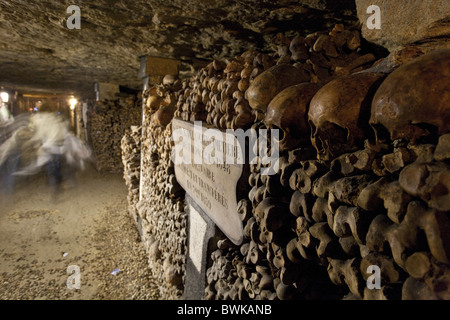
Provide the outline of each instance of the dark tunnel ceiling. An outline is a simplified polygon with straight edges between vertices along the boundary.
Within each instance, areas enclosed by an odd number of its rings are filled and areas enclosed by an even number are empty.
[[[47,91],[57,93],[90,94],[93,90],[93,82],[109,82],[136,89],[143,87],[139,78],[139,55],[149,55],[181,59],[185,70],[196,61],[209,60],[216,58],[229,58],[253,48],[262,51],[270,51],[270,40],[279,32],[306,34],[330,29],[337,23],[343,23],[348,26],[357,24],[355,1],[312,0],[289,1],[245,0],[146,0],[122,1],[100,0],[96,1],[26,0],[1,0],[0,8],[0,85],[24,91]],[[81,30],[71,30],[66,27],[66,21],[70,14],[66,13],[67,6],[77,4],[81,10]]]

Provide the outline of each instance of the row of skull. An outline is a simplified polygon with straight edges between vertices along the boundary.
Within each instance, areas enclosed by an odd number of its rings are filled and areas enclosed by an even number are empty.
[[[424,137],[432,135],[440,135],[450,132],[450,48],[429,53],[401,66],[388,75],[367,70],[335,79],[323,85],[309,82],[298,83],[298,77],[292,76],[292,66],[280,64],[268,69],[257,77],[246,91],[246,96],[252,109],[265,112],[264,124],[269,128],[281,129],[280,146],[281,151],[312,144],[320,160],[331,160],[335,157],[358,148],[368,139],[375,143],[388,139],[392,141],[403,139],[414,144]]]

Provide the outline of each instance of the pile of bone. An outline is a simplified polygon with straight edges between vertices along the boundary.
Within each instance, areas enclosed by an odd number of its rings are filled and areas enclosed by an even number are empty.
[[[142,198],[138,205],[138,219],[141,224],[141,236],[149,257],[149,265],[154,277],[159,283],[160,296],[164,299],[178,299],[182,296],[185,270],[186,240],[186,214],[184,210],[184,192],[176,180],[174,173],[174,167],[170,157],[173,143],[171,139],[171,126],[161,126],[153,123],[151,115],[147,113],[142,138]]]
[[[136,206],[139,200],[140,167],[141,155],[141,126],[131,126],[125,133],[121,140],[122,160],[124,168],[123,176],[128,190],[127,203],[128,201],[128,212],[137,223],[137,217]]]
[[[132,126],[141,124],[141,115],[142,111],[140,99],[134,97],[126,99],[108,100],[103,100],[95,102],[93,113],[91,117],[90,136],[92,147],[96,160],[97,170],[101,171],[116,172],[122,172],[123,168],[121,154],[121,140],[126,130]]]
[[[144,99],[146,120],[158,127],[164,127],[169,125],[174,116],[176,109],[176,101],[178,101],[180,94],[182,94],[183,81],[176,76],[172,75],[166,75],[163,79],[161,84],[156,84],[145,90],[142,95]]]
[[[376,59],[372,53],[363,54],[361,50],[361,41],[359,31],[344,30],[343,25],[338,25],[329,33],[315,33],[303,37],[299,35],[291,39],[279,35],[272,41],[277,50],[272,54],[266,54],[253,51],[248,51],[229,60],[223,61],[215,60],[205,67],[201,69],[187,81],[182,82],[181,92],[176,103],[177,110],[174,116],[187,121],[200,120],[221,129],[227,129],[248,128],[255,122],[263,120],[266,105],[276,93],[287,87],[305,82],[318,83],[327,82],[336,77],[362,70]],[[263,86],[269,90],[263,92],[257,89]]]
[[[237,247],[226,241],[221,242],[211,256],[213,265],[207,272],[206,299],[286,299],[307,298],[386,299],[449,299],[450,269],[450,99],[448,95],[450,62],[450,50],[441,50],[422,56],[400,67],[388,75],[368,71],[347,75],[319,85],[308,83],[289,87],[264,104],[264,121],[253,126],[282,129],[278,175],[261,176],[259,165],[251,165],[249,197],[239,202],[239,213],[244,225],[244,243]],[[380,271],[379,290],[372,274],[375,269]],[[259,91],[267,92],[270,87],[260,86]],[[258,105],[250,101],[251,108]]]

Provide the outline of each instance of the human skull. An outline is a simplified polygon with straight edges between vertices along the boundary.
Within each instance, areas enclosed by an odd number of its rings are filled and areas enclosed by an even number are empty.
[[[151,113],[153,113],[159,109],[159,108],[162,104],[164,100],[162,97],[156,94],[151,94],[146,100],[146,104],[147,110]]]
[[[294,37],[290,43],[289,49],[291,54],[292,60],[295,61],[303,61],[309,58],[308,52],[308,48],[306,45],[305,37],[304,39],[303,37],[299,35],[295,37]]]
[[[375,91],[378,87],[384,76],[383,74],[363,72],[344,77],[338,78],[328,83],[318,91],[311,101],[308,116],[312,132],[311,141],[317,151],[318,159],[327,161],[331,160],[335,157],[348,152],[354,151],[356,148],[361,147],[368,132],[371,132],[368,122],[370,115],[371,100]]]
[[[389,75],[380,86],[375,95],[372,104],[370,124],[375,130],[377,139],[384,140],[389,138],[393,141],[399,139],[405,139],[413,143],[418,139],[433,133],[440,135],[450,132],[450,49],[438,50],[415,59],[403,65]]]
[[[163,85],[173,85],[178,78],[178,76],[176,75],[171,75],[169,74],[164,76],[162,81]]]
[[[155,125],[164,127],[170,123],[173,117],[176,110],[176,106],[175,101],[173,96],[169,95],[167,95],[159,107],[158,110],[151,115],[151,120]]]
[[[306,71],[288,64],[278,64],[268,69],[257,76],[251,83],[245,94],[251,108],[260,112],[266,112],[268,104],[275,96],[277,94],[284,89],[290,86],[309,81],[309,76]]]
[[[308,122],[307,115],[310,101],[314,95],[320,88],[319,84],[307,83],[302,83],[297,85],[291,86],[285,89],[276,95],[268,105],[264,121],[267,128],[280,130],[279,140],[279,150],[282,151],[288,150],[298,145],[303,142],[309,141],[310,129]]]

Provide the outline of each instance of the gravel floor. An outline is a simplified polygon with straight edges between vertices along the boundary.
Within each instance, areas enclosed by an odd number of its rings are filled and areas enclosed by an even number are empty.
[[[19,185],[16,193],[0,206],[0,299],[5,300],[112,300],[158,300],[159,294],[148,266],[146,254],[133,221],[127,212],[126,191],[121,175],[113,174],[101,174],[91,170],[81,176],[76,187],[62,191],[56,200],[51,198],[47,189],[45,177],[28,178]],[[77,266],[80,271],[80,289],[68,288],[68,280],[74,273],[68,273],[69,266]],[[120,270],[115,276],[110,273],[116,269]]]
[[[99,299],[127,299],[150,300],[158,299],[158,287],[153,283],[151,272],[148,267],[147,257],[144,249],[133,221],[129,216],[124,214],[126,208],[108,208],[104,214],[104,220],[93,239],[96,244],[108,250],[102,250],[100,255],[94,263],[94,268],[97,275],[101,281],[98,291],[94,298]],[[106,271],[118,269],[121,271],[116,275],[112,275]]]

